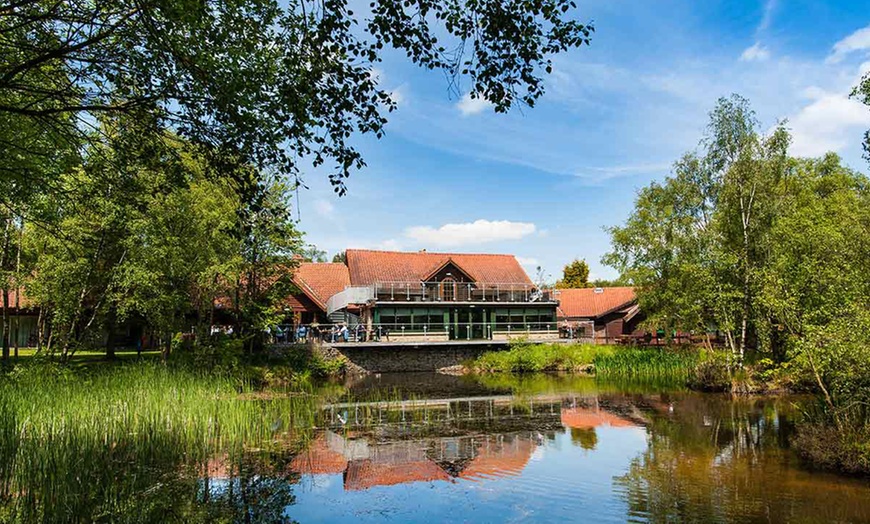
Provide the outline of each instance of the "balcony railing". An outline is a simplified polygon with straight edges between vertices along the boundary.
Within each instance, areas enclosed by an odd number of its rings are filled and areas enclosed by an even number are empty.
[[[529,283],[488,283],[448,282],[379,282],[372,285],[374,299],[383,302],[499,302],[517,303],[548,302],[557,300],[552,290],[539,288]]]

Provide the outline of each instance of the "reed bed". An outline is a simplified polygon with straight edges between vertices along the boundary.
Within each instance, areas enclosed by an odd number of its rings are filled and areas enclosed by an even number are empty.
[[[696,350],[688,350],[665,348],[623,348],[617,351],[597,355],[594,362],[597,377],[605,379],[633,379],[675,381],[685,384],[688,380],[700,362],[700,353]]]
[[[318,412],[316,397],[309,394],[282,395],[266,399],[258,397],[249,385],[231,376],[212,376],[168,368],[158,364],[138,364],[116,367],[99,372],[82,373],[48,365],[21,367],[0,379],[0,521],[23,522],[116,521],[147,521],[162,509],[177,507],[178,490],[183,490],[188,499],[194,499],[201,490],[198,483],[203,474],[222,474],[236,459],[253,452],[300,446],[315,423]]]
[[[591,372],[593,363],[598,356],[609,354],[619,349],[611,346],[584,344],[535,344],[523,342],[518,342],[511,345],[510,350],[486,352],[468,365],[471,370],[478,373],[507,372],[519,373],[564,371],[569,372]]]

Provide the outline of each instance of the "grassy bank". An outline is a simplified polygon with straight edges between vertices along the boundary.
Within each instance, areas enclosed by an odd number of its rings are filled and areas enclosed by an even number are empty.
[[[466,365],[473,373],[490,373],[509,372],[513,373],[556,372],[582,373],[608,379],[643,379],[652,380],[665,379],[669,380],[676,379],[685,383],[700,361],[699,353],[695,350],[643,349],[603,345],[579,344],[534,344],[523,342],[512,343],[510,350],[487,352]]]
[[[260,461],[264,455],[302,445],[317,416],[317,396],[298,383],[294,393],[272,396],[265,402],[245,375],[218,372],[200,373],[151,362],[119,364],[85,369],[40,361],[31,365],[20,365],[0,377],[0,522],[107,521],[156,521],[164,511],[177,511],[179,500],[197,501],[202,488],[198,483],[204,474],[225,478],[230,470],[241,471],[245,462]]]

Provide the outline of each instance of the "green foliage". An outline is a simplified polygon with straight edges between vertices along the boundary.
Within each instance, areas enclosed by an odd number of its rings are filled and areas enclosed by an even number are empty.
[[[597,354],[594,361],[596,377],[607,379],[625,379],[668,380],[680,383],[685,383],[700,361],[698,350],[692,349],[685,350],[666,348],[618,348],[614,351]]]
[[[563,277],[554,286],[558,288],[584,288],[589,286],[588,278],[589,276],[589,267],[585,260],[576,259],[563,268]]]
[[[313,395],[276,396],[267,403],[253,400],[251,387],[234,375],[190,371],[161,365],[140,364],[111,366],[75,372],[37,365],[17,367],[11,375],[0,377],[0,506],[14,522],[109,521],[151,522],[165,519],[170,512],[180,520],[209,522],[218,515],[235,513],[222,505],[232,502],[215,493],[216,499],[203,504],[199,497],[204,470],[212,476],[228,475],[231,467],[240,478],[240,489],[249,491],[243,464],[256,462],[257,470],[265,472],[270,460],[288,455],[285,449],[298,447],[313,424],[318,409]],[[279,461],[271,478],[281,479],[286,467]],[[281,512],[290,501],[280,497],[276,502]],[[279,492],[289,492],[286,477]],[[266,511],[251,505],[248,512]],[[262,450],[253,457],[250,448]]]
[[[142,125],[142,134],[171,127],[188,140],[208,146],[224,164],[254,165],[260,170],[271,168],[285,175],[300,176],[300,158],[318,166],[329,163],[330,179],[342,193],[346,176],[365,164],[349,138],[355,133],[383,134],[386,114],[397,106],[371,72],[391,46],[419,66],[444,72],[454,87],[466,78],[474,95],[492,102],[499,112],[518,104],[533,105],[543,92],[543,75],[552,72],[552,55],[588,44],[593,28],[572,18],[573,0],[522,1],[503,4],[434,0],[400,3],[378,0],[355,14],[346,0],[290,2],[247,0],[210,1],[144,0],[133,7],[121,0],[100,2],[15,2],[0,22],[0,118],[14,120],[14,129],[33,129],[36,136],[60,135],[59,142],[82,142],[81,127],[98,115],[132,114],[154,125]],[[48,172],[35,175],[45,189],[51,189]]]
[[[513,372],[517,373],[551,371],[590,371],[595,358],[599,355],[614,351],[613,347],[609,346],[578,344],[537,344],[524,341],[511,342],[510,349],[505,351],[492,351],[484,353],[468,365],[473,371],[485,373],[496,372]]]
[[[859,84],[852,90],[852,96],[858,99],[870,107],[870,73],[864,75]],[[870,163],[870,129],[864,135],[864,145],[865,157]]]

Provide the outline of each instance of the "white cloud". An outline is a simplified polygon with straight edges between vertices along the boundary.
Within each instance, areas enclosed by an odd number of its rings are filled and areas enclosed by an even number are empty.
[[[507,240],[517,240],[532,234],[536,231],[536,226],[532,223],[504,221],[492,221],[481,219],[468,223],[445,224],[437,229],[429,226],[420,226],[410,227],[405,230],[405,236],[423,245],[439,247],[467,245]]]
[[[789,120],[793,138],[792,153],[801,156],[813,157],[821,155],[829,151],[840,152],[846,147],[858,142],[863,131],[870,127],[870,108],[844,94],[826,92],[817,88],[811,88],[805,91],[813,100]]]
[[[748,62],[753,61],[767,61],[770,57],[770,53],[768,49],[763,46],[757,41],[754,45],[744,50],[740,57],[740,61]]]
[[[521,265],[531,269],[536,269],[540,265],[539,260],[533,257],[529,257],[515,256],[516,259]]]
[[[833,50],[827,59],[827,63],[837,63],[843,60],[850,53],[858,51],[870,51],[870,25],[865,28],[858,30],[839,41],[833,46]]]
[[[489,108],[493,105],[479,95],[475,98],[472,98],[471,93],[466,93],[456,105],[456,106],[460,111],[463,117],[480,113]]]
[[[389,92],[389,95],[393,102],[398,106],[405,106],[408,100],[407,92],[407,88],[405,84],[402,84]]]
[[[335,212],[335,208],[333,204],[329,201],[324,199],[319,199],[314,201],[314,209],[316,213],[320,216],[324,218],[334,218]]]

